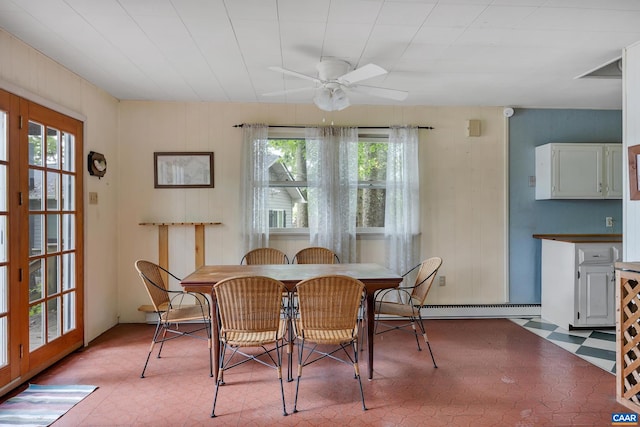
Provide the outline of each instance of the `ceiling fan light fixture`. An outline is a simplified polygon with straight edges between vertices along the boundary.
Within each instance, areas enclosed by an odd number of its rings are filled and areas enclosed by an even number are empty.
[[[314,98],[314,102],[317,107],[324,111],[340,111],[351,105],[345,91],[340,88],[320,88],[317,92]]]
[[[332,97],[333,105],[335,110],[340,111],[350,106],[350,103],[346,93],[341,88],[337,88],[332,91]]]

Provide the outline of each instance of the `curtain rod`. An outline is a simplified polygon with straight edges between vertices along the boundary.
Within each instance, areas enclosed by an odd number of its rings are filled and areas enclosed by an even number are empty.
[[[301,125],[268,125],[269,128],[306,128],[312,125],[307,126]],[[363,126],[365,127],[355,126],[359,129],[390,129],[390,127],[378,126]],[[434,128],[430,126],[417,126],[418,129],[422,129],[433,130]],[[242,123],[244,124],[238,124],[232,126],[236,128],[242,127],[246,124]]]

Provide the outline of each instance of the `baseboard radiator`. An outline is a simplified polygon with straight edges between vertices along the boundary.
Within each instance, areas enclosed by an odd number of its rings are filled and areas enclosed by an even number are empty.
[[[540,304],[468,304],[464,305],[426,305],[422,307],[421,312],[423,318],[441,318],[445,319],[449,318],[453,319],[458,318],[507,318],[530,317],[540,316],[540,312],[541,308]]]
[[[426,305],[422,307],[421,312],[422,317],[426,319],[453,319],[476,318],[504,318],[539,317],[541,308],[540,304],[467,304],[465,305]],[[157,323],[157,316],[153,313],[147,313],[146,319],[147,323]],[[393,319],[390,315],[388,319]]]

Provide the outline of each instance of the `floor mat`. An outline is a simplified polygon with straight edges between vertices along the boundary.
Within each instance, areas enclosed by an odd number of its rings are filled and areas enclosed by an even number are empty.
[[[16,396],[9,399],[0,405],[0,426],[48,426],[54,422],[96,389],[96,386],[86,385],[40,385],[30,384],[26,390]]]

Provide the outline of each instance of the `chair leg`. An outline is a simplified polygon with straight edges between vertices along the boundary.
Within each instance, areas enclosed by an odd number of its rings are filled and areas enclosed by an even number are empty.
[[[418,319],[418,320],[421,331],[424,341],[426,344],[429,350],[432,360],[434,367],[434,368],[438,368],[431,348],[423,321],[423,320],[420,315]]]
[[[151,355],[154,347],[157,342],[157,337],[158,337],[161,326],[159,322],[156,326],[152,340],[146,360],[141,374],[140,377],[143,378]]]
[[[411,321],[411,326],[413,330],[415,338],[417,343],[418,349],[418,351],[421,351],[421,349],[417,331],[415,323],[416,323],[415,317],[414,319],[412,316]]]
[[[284,390],[282,374],[282,351],[285,344],[282,341],[282,345],[278,346],[278,344],[276,341],[276,350],[278,367],[277,368],[277,372],[280,384],[282,401],[283,409],[283,416],[287,416],[288,414],[286,410],[286,406],[284,394]]]
[[[302,376],[303,359],[304,339],[299,337],[298,350],[298,366],[296,384],[296,389],[294,403],[294,407],[293,412],[297,414],[297,404],[301,374]]]
[[[215,388],[213,404],[211,415],[211,419],[216,417],[215,412],[219,388],[220,384],[224,384],[223,376],[224,368],[224,357],[227,348],[226,343],[221,343],[221,347],[219,360],[218,365],[218,369],[217,376],[215,382]]]
[[[354,353],[354,361],[353,365],[354,367],[355,375],[359,383],[359,386],[361,395],[362,407],[365,412],[367,409],[365,405],[365,402],[363,388],[360,374],[359,370],[358,359],[358,343],[357,341],[353,341],[352,345]]]
[[[207,327],[205,325],[208,338],[209,361],[210,371],[210,377],[213,377],[213,352],[212,331],[212,325],[210,322]]]
[[[160,345],[157,356],[158,359],[161,358],[161,353],[163,349],[164,343],[166,340],[167,332],[169,325],[163,325],[162,328],[162,338],[160,342]]]

